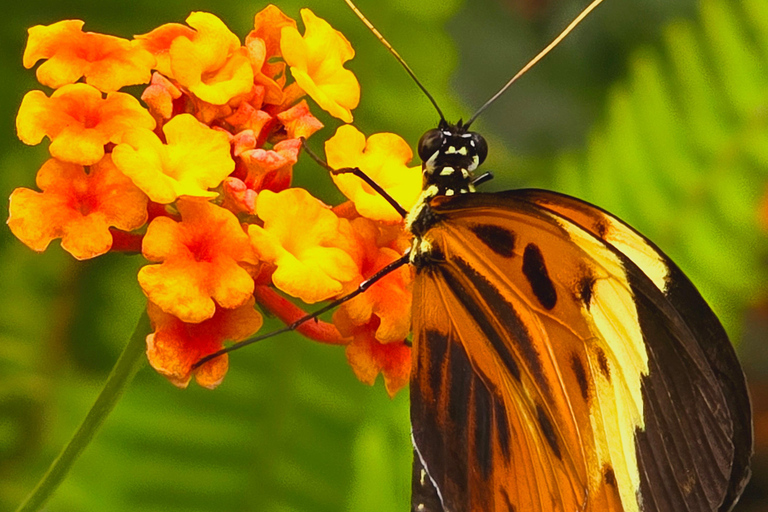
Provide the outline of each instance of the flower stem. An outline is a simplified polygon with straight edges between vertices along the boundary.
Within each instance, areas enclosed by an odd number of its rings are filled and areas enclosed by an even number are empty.
[[[145,338],[150,331],[149,320],[145,312],[140,319],[130,339],[112,370],[100,394],[75,434],[59,455],[53,462],[46,473],[23,503],[17,508],[15,512],[33,512],[40,509],[62,482],[75,462],[99,430],[110,413],[135,375],[145,362]]]

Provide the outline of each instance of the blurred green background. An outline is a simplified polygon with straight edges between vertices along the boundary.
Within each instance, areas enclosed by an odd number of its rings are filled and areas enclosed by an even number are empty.
[[[638,227],[676,260],[711,302],[748,364],[757,414],[758,454],[753,482],[737,511],[768,511],[768,465],[763,451],[768,441],[766,365],[768,242],[765,199],[768,174],[768,4],[763,0],[608,0],[565,42],[516,85],[475,124],[488,137],[492,151],[486,166],[497,174],[487,191],[532,185],[570,193],[601,205]],[[149,369],[142,370],[101,431],[47,507],[50,511],[406,511],[409,505],[410,457],[407,389],[390,401],[380,382],[372,388],[359,384],[346,363],[342,349],[322,346],[297,337],[283,336],[235,354],[227,380],[214,392],[195,387],[179,391]],[[0,235],[0,510],[13,510],[29,492],[87,412],[145,305],[135,277],[141,258],[112,255],[77,263],[55,243],[41,256],[21,245],[5,228]],[[466,118],[580,11],[587,2],[566,0],[360,0],[359,6],[406,59],[451,119]],[[0,195],[7,198],[16,186],[33,186],[36,170],[46,157],[46,144],[27,148],[15,137],[14,116],[24,92],[37,86],[33,73],[20,66],[27,27],[70,18],[85,19],[87,30],[129,37],[168,22],[182,22],[191,10],[217,13],[241,38],[248,33],[261,2],[205,1],[24,0],[6,4],[0,23],[0,131]],[[412,143],[438,120],[430,105],[386,51],[340,0],[289,0],[278,4],[290,16],[306,5],[346,34],[358,52],[350,66],[361,80],[363,97],[354,122],[366,133],[394,131]],[[340,199],[314,164],[303,162],[296,168],[297,183],[310,186],[330,202]],[[315,146],[332,134],[337,123],[325,117],[327,128],[313,139]]]

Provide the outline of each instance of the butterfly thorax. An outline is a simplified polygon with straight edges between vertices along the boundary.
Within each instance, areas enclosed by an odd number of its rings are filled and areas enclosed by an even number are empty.
[[[422,194],[406,219],[406,227],[414,236],[411,254],[411,261],[418,269],[431,250],[431,243],[423,237],[429,229],[438,220],[430,205],[431,201],[436,197],[441,196],[449,197],[474,192],[474,172],[487,156],[487,143],[478,133],[468,131],[461,121],[454,126],[442,120],[436,129],[429,130],[420,138],[418,152],[422,161],[423,185]]]

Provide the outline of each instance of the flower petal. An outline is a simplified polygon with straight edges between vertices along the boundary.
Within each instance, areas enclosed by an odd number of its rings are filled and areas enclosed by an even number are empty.
[[[245,303],[252,294],[254,285],[252,278],[239,264],[256,264],[248,238],[234,215],[227,210],[201,200],[181,199],[176,203],[182,218],[180,223],[164,217],[158,217],[151,222],[144,238],[142,252],[148,260],[161,262],[161,264],[144,266],[139,272],[139,281],[145,294],[166,312],[173,314],[185,322],[198,323],[212,317],[216,310],[216,304],[225,308],[236,308]]]
[[[29,37],[23,60],[25,68],[30,68],[41,59],[47,59],[37,70],[38,80],[44,85],[55,88],[75,82],[81,77],[85,77],[87,83],[104,92],[116,91],[124,86],[146,83],[150,80],[150,71],[156,60],[152,54],[128,40],[108,35],[82,31],[83,22],[79,20],[64,20],[48,26],[38,25],[29,29]]]
[[[150,130],[155,127],[155,121],[133,96],[119,92],[113,92],[103,99],[100,91],[90,85],[78,83],[64,86],[54,92],[49,99],[42,91],[29,91],[23,99],[16,120],[17,134],[24,143],[32,145],[40,143],[45,135],[52,140],[50,148],[51,155],[58,159],[83,165],[90,165],[99,161],[104,155],[104,145],[110,142],[117,143],[126,129],[139,127]]]
[[[257,211],[265,226],[249,225],[249,235],[256,251],[262,259],[277,266],[273,278],[274,285],[281,290],[308,303],[313,303],[338,295],[342,290],[343,284],[356,278],[358,274],[357,267],[349,253],[353,238],[348,220],[341,219],[303,189],[291,188],[276,194],[267,190],[260,192],[257,201]]]
[[[126,132],[120,144],[113,149],[113,158],[120,170],[148,195],[152,201],[165,204],[173,202],[180,196],[213,198],[218,194],[207,189],[216,187],[234,170],[235,164],[231,157],[229,140],[225,134],[202,124],[190,114],[182,114],[172,118],[162,129],[168,143],[164,145],[152,131],[139,129]]]
[[[334,169],[351,168],[358,168],[378,184],[405,209],[409,210],[416,202],[421,192],[422,178],[420,167],[408,167],[407,163],[412,159],[412,152],[407,143],[396,134],[388,133],[374,134],[366,140],[364,135],[351,125],[340,126],[335,135],[325,143],[325,147],[328,164]],[[354,175],[348,174],[332,175],[332,179],[346,197],[353,201],[358,212],[365,217],[386,222],[399,222],[403,220],[395,209],[377,192]]]
[[[28,189],[17,189],[12,193],[10,206],[9,227],[20,240],[34,250],[43,251],[54,238],[62,238],[62,247],[78,259],[87,259],[106,253],[112,246],[113,239],[109,228],[114,227],[126,231],[137,229],[147,221],[147,197],[117,170],[108,155],[102,161],[92,167],[87,174],[82,166],[50,159],[39,169],[36,182],[43,192],[39,193]]]
[[[281,48],[285,61],[291,67],[291,72],[298,85],[318,103],[321,107],[332,115],[348,123],[352,121],[351,110],[358,106],[360,95],[360,87],[353,73],[342,66],[354,56],[354,51],[348,40],[339,32],[335,30],[324,20],[316,16],[308,9],[302,9],[301,14],[306,29],[303,38],[296,28],[288,26],[282,29]]]

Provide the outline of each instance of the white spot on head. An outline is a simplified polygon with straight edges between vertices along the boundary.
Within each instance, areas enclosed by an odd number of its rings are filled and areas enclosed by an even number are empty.
[[[472,134],[470,133],[464,133],[460,135],[462,136],[460,137],[465,138],[471,138]]]
[[[476,147],[476,144],[474,140],[470,140],[470,144],[473,148]]]
[[[441,170],[440,175],[443,176],[448,176],[452,175],[455,171],[456,170],[452,167],[445,167]]]

